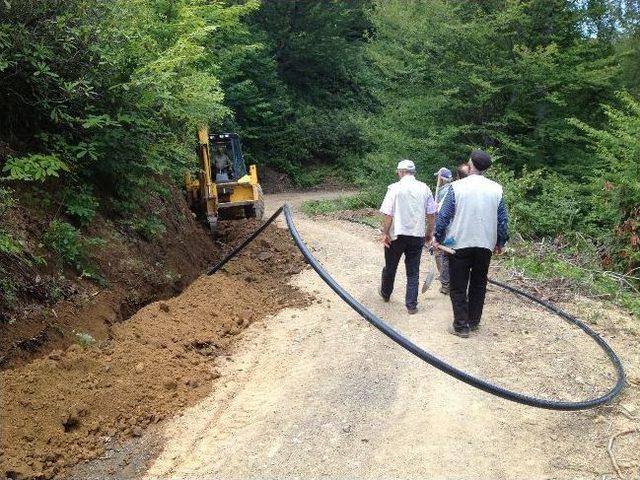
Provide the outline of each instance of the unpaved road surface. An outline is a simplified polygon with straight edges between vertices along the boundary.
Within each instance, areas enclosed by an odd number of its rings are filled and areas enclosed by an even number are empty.
[[[518,405],[471,388],[418,360],[374,329],[349,308],[309,268],[291,280],[317,300],[306,309],[285,309],[272,318],[250,325],[230,356],[217,359],[222,376],[211,395],[166,424],[164,447],[145,475],[146,479],[325,478],[497,478],[521,479],[544,478],[616,478],[605,447],[612,434],[639,425],[628,412],[640,412],[638,385],[629,385],[618,404],[585,412],[552,412]],[[297,212],[296,225],[318,259],[350,293],[420,345],[460,367],[518,390],[553,398],[576,399],[595,395],[613,383],[613,373],[601,352],[576,330],[509,295],[490,291],[483,329],[469,340],[463,340],[445,333],[451,318],[450,301],[434,288],[422,296],[419,315],[408,316],[404,307],[404,271],[401,265],[392,301],[386,304],[376,295],[383,253],[375,231],[365,226],[329,219],[309,218]],[[603,332],[619,352],[631,377],[638,380],[640,361],[636,338],[615,326]],[[616,440],[614,452],[625,476],[638,479],[640,435],[630,434]],[[266,201],[273,211],[285,200],[298,207],[303,195],[273,195]]]

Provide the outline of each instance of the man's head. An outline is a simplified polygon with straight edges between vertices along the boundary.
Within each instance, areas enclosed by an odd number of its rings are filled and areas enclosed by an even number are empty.
[[[491,157],[485,152],[481,150],[474,150],[471,154],[469,161],[469,173],[482,173],[488,169],[492,165]]]
[[[457,179],[462,179],[468,176],[469,174],[469,164],[467,163],[462,163],[464,164],[460,164],[457,168]]]
[[[216,149],[217,153],[221,154],[224,153],[225,147],[226,146],[222,143],[217,143],[216,145]]]
[[[410,160],[405,159],[400,161],[397,166],[397,173],[400,178],[404,177],[406,175],[414,175],[416,170],[414,162]]]
[[[442,167],[433,175],[435,176],[442,180],[442,182],[446,183],[451,181],[452,179],[452,173],[448,168]]]

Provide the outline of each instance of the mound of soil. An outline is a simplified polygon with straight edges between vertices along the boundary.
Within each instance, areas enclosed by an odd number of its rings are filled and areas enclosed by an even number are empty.
[[[300,271],[306,266],[286,231],[270,227],[238,257],[227,264],[223,271],[211,277],[201,276],[178,297],[146,306],[127,321],[109,326],[107,339],[90,346],[72,345],[65,350],[56,350],[27,364],[0,373],[3,394],[1,400],[0,474],[12,478],[51,478],[80,461],[97,457],[103,452],[105,443],[112,440],[141,435],[145,427],[175,413],[177,409],[192,404],[210,392],[219,374],[213,366],[215,357],[222,354],[236,335],[249,324],[283,308],[305,305],[309,298],[287,283],[289,276]],[[257,227],[254,221],[229,224],[222,232],[223,239],[239,238]]]

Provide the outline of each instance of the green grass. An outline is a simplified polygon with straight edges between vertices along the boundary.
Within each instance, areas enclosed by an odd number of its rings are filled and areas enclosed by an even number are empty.
[[[309,215],[319,215],[328,214],[340,211],[351,210],[356,210],[364,208],[377,208],[378,202],[374,195],[367,192],[363,192],[352,196],[329,200],[313,200],[307,201],[302,204],[302,211]]]
[[[560,280],[565,285],[573,291],[589,296],[603,297],[623,307],[636,317],[640,319],[640,295],[638,291],[638,282],[633,283],[632,279],[627,279],[631,285],[614,273],[602,269],[596,261],[586,252],[581,258],[574,249],[565,249],[528,242],[519,242],[512,246],[510,253],[501,258],[500,264],[508,270],[522,272],[524,276],[536,281],[547,282]]]

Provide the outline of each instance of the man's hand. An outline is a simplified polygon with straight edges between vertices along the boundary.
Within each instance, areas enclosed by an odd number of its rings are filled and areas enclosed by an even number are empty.
[[[494,253],[497,255],[502,255],[504,250],[504,247],[499,245],[496,245],[494,249]]]
[[[390,248],[391,242],[391,238],[389,234],[387,233],[383,233],[382,238],[382,243],[384,244],[385,248]]]
[[[391,244],[391,238],[389,232],[390,232],[393,220],[393,216],[385,214],[384,216],[383,223],[382,233],[383,233],[382,237],[382,241],[385,247],[385,248],[389,248]]]
[[[434,238],[431,243],[431,245],[435,250],[439,249],[440,245],[440,243]]]
[[[425,238],[424,244],[427,248],[428,247],[435,241],[433,237],[433,235],[426,235]]]

